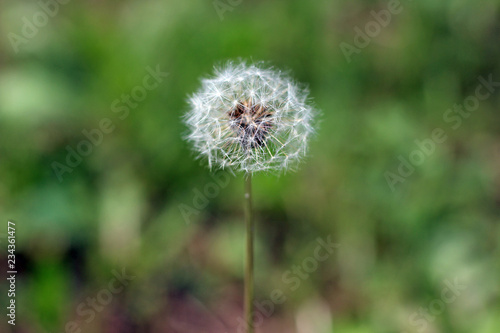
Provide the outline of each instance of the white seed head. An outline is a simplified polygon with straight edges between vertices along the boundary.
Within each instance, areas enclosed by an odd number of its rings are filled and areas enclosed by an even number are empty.
[[[216,68],[215,76],[202,80],[202,87],[189,98],[190,110],[185,116],[185,122],[190,131],[187,137],[201,157],[206,157],[210,167],[228,168],[232,170],[252,173],[258,171],[285,171],[294,168],[299,160],[306,154],[309,139],[314,130],[312,124],[315,113],[314,108],[308,104],[308,91],[297,84],[287,75],[280,71],[264,67],[261,63],[248,65],[244,63],[229,63],[221,68]]]

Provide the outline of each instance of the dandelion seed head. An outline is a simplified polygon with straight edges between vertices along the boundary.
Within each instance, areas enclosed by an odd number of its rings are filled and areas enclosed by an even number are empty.
[[[231,63],[215,69],[215,76],[202,80],[200,89],[189,98],[190,109],[184,119],[189,131],[187,138],[192,144],[194,149],[200,156],[208,159],[209,167],[229,168],[233,171],[242,171],[250,173],[261,171],[282,171],[293,170],[306,153],[309,140],[314,131],[313,125],[315,110],[308,102],[308,91],[296,83],[286,74],[278,70],[266,67],[262,64]]]

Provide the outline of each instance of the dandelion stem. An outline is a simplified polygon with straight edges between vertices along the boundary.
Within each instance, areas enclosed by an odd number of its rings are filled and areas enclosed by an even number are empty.
[[[253,237],[254,233],[252,207],[252,177],[250,173],[245,174],[245,208],[246,240],[246,254],[245,277],[244,283],[245,305],[245,320],[247,327],[247,333],[254,333],[253,320],[253,300],[254,296],[253,267]]]

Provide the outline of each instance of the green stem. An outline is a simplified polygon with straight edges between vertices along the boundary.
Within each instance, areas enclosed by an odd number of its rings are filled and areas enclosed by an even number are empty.
[[[253,333],[254,329],[253,324],[253,299],[254,295],[253,268],[253,236],[254,234],[252,208],[252,176],[248,172],[245,177],[245,213],[246,235],[246,254],[245,277],[244,286],[245,292],[245,316],[247,328],[247,333]]]

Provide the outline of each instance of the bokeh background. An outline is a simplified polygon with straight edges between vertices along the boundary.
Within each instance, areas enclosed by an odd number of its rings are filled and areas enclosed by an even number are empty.
[[[199,78],[212,72],[214,64],[237,58],[263,60],[290,71],[297,80],[308,84],[316,107],[322,110],[318,132],[310,147],[310,154],[297,173],[255,176],[254,197],[257,220],[256,257],[256,296],[259,303],[269,299],[273,289],[283,290],[286,299],[259,322],[258,332],[330,333],[407,332],[457,332],[496,333],[500,331],[500,132],[499,87],[455,128],[443,118],[448,109],[474,95],[480,76],[500,82],[500,1],[401,1],[400,12],[370,38],[366,46],[347,59],[340,46],[343,42],[355,46],[354,38],[374,19],[371,12],[389,9],[387,1],[220,0],[148,1],[72,1],[47,8],[56,13],[44,21],[41,2],[5,0],[0,3],[0,243],[1,333],[12,329],[6,318],[7,219],[16,221],[17,255],[17,332],[238,332],[242,310],[244,230],[242,219],[243,176],[233,176],[205,201],[200,194],[214,181],[213,174],[225,179],[227,173],[208,170],[204,162],[195,159],[183,137],[186,130],[180,119],[187,108],[186,96],[199,87]],[[444,130],[447,139],[435,147],[413,171],[390,188],[386,172],[397,174],[400,161],[419,149],[414,140],[428,140],[436,127]],[[337,243],[339,247],[293,289],[282,277],[314,254],[317,237]],[[114,127],[58,180],[53,162],[66,164],[67,152],[87,140],[83,132],[98,129],[107,117]],[[169,73],[145,98],[116,113],[122,97],[142,85],[149,68]],[[122,270],[135,277],[119,293],[109,294],[109,282]],[[454,301],[442,301],[448,282],[461,284]]]

